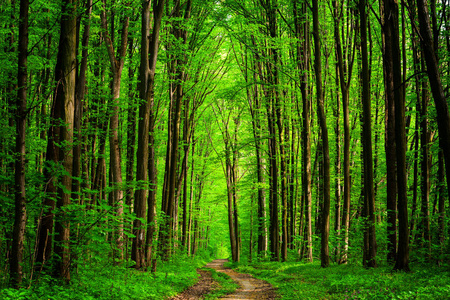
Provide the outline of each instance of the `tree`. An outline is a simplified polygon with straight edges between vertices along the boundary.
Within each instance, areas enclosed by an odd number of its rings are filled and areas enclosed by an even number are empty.
[[[407,198],[406,159],[406,143],[405,120],[405,104],[401,86],[402,82],[399,37],[398,10],[398,3],[390,0],[383,0],[384,16],[390,16],[385,18],[384,29],[385,43],[384,60],[386,76],[386,96],[394,100],[395,110],[394,116],[395,120],[395,135],[397,170],[397,183],[399,234],[396,263],[393,269],[409,271],[409,232]],[[393,209],[389,206],[388,209]]]
[[[12,287],[18,287],[22,282],[22,278],[23,274],[22,269],[25,233],[26,225],[26,193],[25,170],[25,158],[26,150],[25,141],[26,137],[27,107],[27,75],[28,41],[28,20],[29,0],[20,0],[20,7],[19,31],[18,82],[18,91],[16,103],[16,145],[15,150],[16,154],[15,169],[15,186],[14,190],[15,198],[15,207],[12,249],[12,255],[10,259],[10,278]]]
[[[329,237],[330,207],[330,161],[329,152],[328,133],[322,87],[322,83],[321,44],[319,30],[319,11],[318,0],[313,0],[313,27],[314,49],[314,66],[316,78],[317,106],[319,120],[320,126],[323,151],[323,204],[321,224],[321,267],[328,267],[330,263],[329,260],[329,248],[328,241]]]
[[[343,165],[344,185],[342,226],[341,227],[344,231],[344,247],[342,256],[338,258],[340,263],[347,263],[348,241],[348,235],[350,224],[351,191],[350,164],[350,123],[349,100],[350,84],[351,82],[355,50],[350,50],[355,44],[352,45],[352,35],[355,30],[351,19],[351,27],[354,30],[347,31],[347,37],[342,37],[343,40],[347,40],[348,44],[343,47],[341,42],[340,25],[344,18],[344,0],[338,7],[338,2],[334,0],[334,11],[333,15],[334,21],[334,34],[338,72],[340,87],[341,87],[343,116],[344,118],[343,124],[344,130],[344,160]],[[346,12],[351,15],[352,11],[350,9]]]
[[[138,141],[137,155],[143,162],[137,165],[136,178],[138,182],[146,182],[148,177],[150,184],[148,198],[148,226],[146,243],[147,245],[147,258],[151,256],[151,247],[156,226],[155,220],[156,210],[156,166],[154,144],[154,128],[155,124],[154,99],[154,85],[156,65],[158,54],[161,23],[165,0],[153,1],[153,28],[150,34],[150,1],[145,1],[142,3],[141,28],[141,48],[139,78],[140,78],[139,93],[140,99],[143,99],[139,106]],[[144,237],[145,229],[141,220],[146,217],[146,186],[139,185],[135,191],[134,211],[137,217],[133,224],[133,233],[135,236],[133,240],[131,257],[136,263],[136,268],[142,268],[145,264],[145,255]]]
[[[71,202],[70,198],[72,183],[73,155],[72,156],[74,116],[76,61],[76,2],[71,0],[65,0],[62,2],[61,15],[61,29],[55,73],[56,86],[54,100],[54,109],[60,109],[59,139],[56,149],[63,171],[58,189],[56,206],[59,212],[56,216],[55,225],[55,238],[54,253],[56,260],[54,272],[55,276],[60,278],[66,281],[70,281],[70,223],[67,217],[66,208]]]
[[[297,49],[298,63],[301,79],[300,86],[302,102],[302,121],[303,125],[302,136],[302,164],[303,168],[302,183],[303,193],[302,197],[305,204],[305,217],[306,227],[305,231],[306,241],[306,259],[311,262],[313,261],[312,242],[312,233],[311,212],[312,208],[311,165],[311,143],[310,116],[311,112],[310,103],[310,98],[308,94],[308,75],[310,55],[309,36],[309,23],[307,17],[307,2],[303,1],[301,4],[301,10],[300,12],[296,1],[294,1],[294,18],[296,35],[303,40],[298,43]]]
[[[121,154],[118,130],[119,124],[119,106],[120,88],[123,68],[127,50],[129,18],[126,14],[121,18],[120,23],[122,23],[120,45],[116,56],[113,43],[114,37],[110,36],[108,32],[108,26],[106,14],[106,0],[103,0],[103,9],[101,14],[102,32],[107,49],[111,66],[112,77],[111,90],[112,113],[110,117],[110,130],[111,132],[109,136],[111,169],[112,176],[113,192],[112,202],[113,206],[117,207],[116,212],[119,219],[119,226],[116,239],[116,242],[119,253],[118,254],[119,259],[123,259],[123,241],[124,237],[123,230],[123,194],[122,179]],[[114,27],[110,30],[114,34]]]
[[[434,101],[436,107],[438,128],[440,137],[439,142],[444,154],[447,182],[447,188],[450,192],[450,115],[447,101],[445,96],[439,71],[438,60],[436,56],[436,51],[433,40],[430,25],[427,3],[425,0],[417,0],[417,8],[421,40],[421,46],[427,67],[427,72]]]
[[[169,94],[170,99],[167,149],[162,201],[162,211],[164,214],[164,218],[160,226],[160,247],[164,259],[168,259],[171,253],[173,248],[171,244],[176,222],[175,212],[177,212],[175,197],[177,185],[177,175],[178,167],[180,128],[181,112],[183,107],[184,87],[183,85],[186,80],[185,66],[187,58],[187,54],[183,52],[183,48],[187,43],[187,32],[180,20],[187,22],[190,18],[192,1],[188,0],[185,2],[184,14],[182,14],[180,0],[174,4],[173,18],[174,16],[172,34],[175,40],[175,52],[169,64],[170,75]]]
[[[372,146],[371,115],[370,82],[367,41],[367,31],[368,27],[366,10],[367,4],[365,0],[360,0],[359,3],[360,28],[361,32],[361,46],[362,68],[362,87],[363,121],[363,147],[364,169],[364,202],[366,222],[366,230],[365,234],[368,240],[368,249],[365,249],[366,253],[364,260],[364,264],[368,267],[376,267],[376,247],[375,224],[375,199],[373,183],[373,169]]]
[[[385,146],[386,160],[387,184],[387,197],[386,201],[387,207],[387,223],[388,247],[387,260],[391,262],[395,261],[397,254],[397,178],[396,153],[395,122],[395,114],[394,89],[393,85],[394,77],[393,66],[392,39],[391,35],[393,30],[394,22],[391,18],[387,18],[384,22],[382,28],[382,33],[384,37],[383,42],[383,55],[384,77],[385,86],[386,128]],[[386,1],[380,4],[381,15],[384,17],[390,13],[386,11],[388,5]]]

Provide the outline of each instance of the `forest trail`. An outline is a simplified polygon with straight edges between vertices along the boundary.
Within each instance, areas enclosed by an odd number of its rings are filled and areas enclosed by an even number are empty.
[[[249,299],[268,300],[277,299],[277,295],[275,292],[273,287],[268,283],[262,280],[257,279],[248,274],[239,273],[229,268],[224,267],[224,263],[229,260],[224,259],[217,259],[207,264],[205,267],[214,269],[218,272],[224,273],[231,277],[234,281],[238,283],[240,287],[232,294],[221,297],[220,299],[233,300],[242,300]],[[205,271],[199,270],[201,277],[198,283],[172,299],[173,300],[202,299],[204,295],[205,295],[214,289],[218,284],[214,281],[213,281],[209,273]]]

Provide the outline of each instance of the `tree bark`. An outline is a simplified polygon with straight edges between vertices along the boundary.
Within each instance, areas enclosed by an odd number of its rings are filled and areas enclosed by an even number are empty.
[[[321,62],[321,45],[319,33],[319,9],[318,0],[313,0],[313,23],[314,53],[315,58],[314,63],[316,78],[317,101],[318,111],[318,115],[322,136],[323,158],[322,156],[323,164],[323,205],[321,223],[321,267],[328,267],[330,263],[329,258],[329,235],[330,203],[330,159],[329,154],[328,131],[326,121],[326,115],[324,103],[322,87]]]
[[[25,169],[26,163],[25,159],[26,149],[25,141],[26,135],[27,107],[27,76],[28,40],[28,20],[29,0],[20,0],[20,7],[19,29],[18,62],[18,89],[16,103],[16,120],[15,171],[15,187],[14,192],[15,198],[14,223],[12,240],[11,255],[9,262],[10,268],[10,280],[12,287],[18,288],[22,282],[23,271],[22,267],[27,213],[26,215],[26,192]]]
[[[178,148],[179,142],[181,113],[183,105],[183,99],[184,95],[183,84],[186,80],[185,75],[186,54],[184,52],[175,54],[171,62],[174,74],[172,74],[173,83],[170,84],[170,94],[172,98],[170,105],[170,110],[168,124],[170,133],[168,136],[166,158],[166,162],[164,186],[162,204],[162,211],[165,215],[161,225],[160,236],[161,250],[164,259],[168,259],[172,251],[172,243],[174,231],[175,214],[176,210],[175,195],[177,187],[178,155]],[[181,27],[180,20],[176,20],[173,25],[172,34],[181,44],[186,45],[187,41],[187,31]],[[191,4],[191,0],[188,0],[185,7],[184,16],[181,15],[180,6],[178,2],[175,5],[173,16],[179,18],[183,17],[185,22],[190,18]]]
[[[62,209],[70,204],[70,199],[72,183],[73,152],[74,104],[75,100],[76,68],[76,2],[72,0],[65,0],[62,4],[61,28],[55,75],[57,86],[55,92],[55,107],[59,106],[61,110],[61,121],[59,145],[57,149],[60,161],[65,172],[61,177],[57,195],[57,207],[61,212],[56,216],[55,227],[55,238],[54,253],[57,258],[56,260],[54,272],[55,277],[60,278],[66,281],[70,281],[70,223],[65,213]]]
[[[385,63],[387,82],[387,87],[386,94],[393,97],[395,109],[395,134],[397,169],[397,182],[399,235],[396,261],[394,269],[399,270],[409,271],[409,229],[408,218],[407,195],[406,153],[405,108],[403,90],[401,86],[402,82],[399,35],[398,3],[394,0],[383,0],[385,17],[383,29],[385,34]]]
[[[307,2],[302,0],[300,12],[296,1],[294,1],[294,19],[296,27],[296,34],[298,38],[303,38],[302,42],[298,44],[297,49],[298,63],[298,67],[300,71],[300,86],[302,101],[302,119],[303,124],[302,131],[302,163],[303,167],[302,184],[303,195],[302,196],[305,208],[305,220],[306,226],[305,230],[306,250],[305,254],[307,261],[312,262],[313,260],[312,249],[312,216],[311,212],[312,208],[311,164],[311,143],[310,116],[311,112],[310,103],[310,98],[308,94],[308,75],[310,55],[309,38],[309,23],[307,19]]]
[[[344,130],[344,151],[343,174],[344,178],[343,193],[342,224],[341,229],[344,230],[344,246],[342,250],[343,253],[339,259],[339,263],[347,263],[348,257],[349,232],[350,220],[351,189],[350,172],[350,125],[349,120],[350,116],[349,109],[349,94],[350,82],[352,75],[353,58],[350,59],[351,55],[351,51],[347,51],[348,57],[349,58],[347,62],[344,61],[344,57],[342,50],[340,31],[340,24],[343,12],[343,7],[338,8],[338,2],[334,0],[334,33],[336,53],[340,86],[341,87],[343,116],[344,118],[343,124]],[[348,48],[352,46],[351,42],[352,38],[348,38],[349,44],[345,46]]]
[[[388,249],[387,258],[388,262],[392,262],[396,261],[397,251],[397,180],[396,144],[395,129],[395,108],[393,78],[393,66],[392,39],[391,35],[393,30],[390,25],[392,17],[386,7],[387,0],[380,4],[381,17],[385,18],[382,29],[383,45],[383,59],[386,102],[385,106],[386,108],[385,116],[386,120],[386,138],[385,142],[387,181],[387,221]],[[398,18],[397,20],[397,30],[398,28]]]
[[[119,106],[120,88],[123,68],[127,50],[128,37],[129,17],[125,16],[119,21],[122,24],[121,31],[120,45],[116,55],[113,43],[113,37],[108,34],[108,28],[106,14],[106,1],[103,0],[103,9],[101,13],[101,20],[103,31],[102,33],[107,49],[111,66],[111,71],[113,75],[111,93],[112,113],[110,117],[110,133],[109,137],[110,149],[110,166],[112,177],[113,193],[112,191],[113,205],[116,209],[116,214],[119,222],[117,231],[116,242],[118,252],[118,258],[123,261],[123,242],[124,238],[123,227],[123,205],[124,199],[121,160],[121,153],[119,137]],[[112,25],[111,31],[114,35],[114,25]]]
[[[373,167],[372,144],[371,117],[370,84],[370,80],[367,43],[367,28],[368,30],[366,8],[367,4],[366,0],[360,0],[359,3],[360,18],[362,70],[362,95],[363,117],[363,126],[362,130],[363,138],[364,184],[364,197],[367,217],[366,224],[366,234],[368,238],[368,247],[364,265],[368,267],[376,267],[376,247],[375,224],[375,199],[373,181]]]
[[[155,220],[156,204],[156,163],[154,153],[154,99],[154,81],[159,45],[159,40],[162,16],[163,16],[165,0],[153,1],[153,28],[150,34],[150,1],[145,1],[142,3],[141,32],[141,56],[139,74],[140,81],[139,90],[139,98],[143,100],[139,106],[138,139],[137,156],[142,162],[137,164],[136,175],[136,181],[140,183],[135,190],[134,212],[137,218],[133,223],[133,233],[135,236],[132,243],[132,248],[131,259],[136,262],[135,268],[139,269],[145,266],[145,242],[147,245],[147,257],[151,257],[150,248],[153,243],[153,239],[156,228]],[[148,223],[147,240],[144,239],[145,229],[140,219],[145,218],[147,209],[147,201],[148,201],[149,220]],[[147,188],[146,183],[149,178],[149,187],[148,199],[146,200]]]
[[[82,178],[81,164],[82,162],[82,145],[83,137],[81,132],[82,126],[81,122],[83,118],[83,104],[86,88],[86,77],[88,57],[88,49],[90,33],[90,26],[92,7],[92,0],[88,0],[85,4],[86,14],[86,24],[85,24],[82,38],[80,67],[76,77],[76,82],[75,101],[74,105],[75,109],[74,116],[74,127],[75,143],[73,150],[73,175],[74,179],[72,182],[72,199],[75,201],[83,201],[80,193],[81,189],[82,181],[77,178]],[[77,52],[78,50],[78,40],[77,42]]]
[[[421,38],[421,45],[427,68],[427,72],[432,93],[436,109],[439,135],[439,144],[443,151],[445,163],[447,182],[447,188],[450,192],[450,116],[448,106],[440,76],[439,69],[438,60],[436,55],[436,51],[431,30],[427,4],[427,0],[417,0],[417,8]]]

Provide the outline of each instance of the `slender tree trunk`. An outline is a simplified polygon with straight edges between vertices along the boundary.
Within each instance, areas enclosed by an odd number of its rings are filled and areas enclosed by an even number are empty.
[[[336,262],[340,263],[341,257],[341,193],[342,189],[340,175],[341,177],[341,144],[340,117],[340,101],[338,83],[339,85],[339,69],[336,64],[336,110],[335,114],[336,120],[335,132],[336,138],[336,183],[335,196],[336,200],[335,205],[335,220],[334,229],[338,240],[336,250],[335,252]]]
[[[92,0],[88,0],[85,4],[86,14],[86,25],[85,23],[82,39],[82,46],[80,67],[76,79],[75,103],[74,104],[75,108],[74,117],[74,132],[76,143],[73,149],[73,177],[75,178],[72,182],[72,197],[73,201],[83,201],[80,192],[80,188],[83,182],[77,178],[82,178],[81,168],[82,162],[82,145],[83,137],[81,131],[81,122],[83,118],[83,102],[85,97],[86,85],[86,77],[88,57],[88,51],[90,32],[90,26],[92,7]]]
[[[174,87],[170,92],[174,98],[171,102],[169,118],[170,134],[168,135],[164,189],[163,191],[162,210],[165,215],[161,226],[160,235],[161,248],[164,259],[168,259],[172,250],[172,241],[174,230],[176,206],[175,197],[177,186],[178,156],[178,150],[180,131],[181,112],[183,105],[183,99],[184,95],[183,84],[186,80],[184,67],[186,62],[186,55],[183,51],[183,54],[177,53],[172,62],[174,69],[174,83],[169,85]],[[180,20],[175,20],[173,27],[173,35],[181,44],[186,45],[187,41],[187,31],[181,27]],[[185,8],[184,20],[190,19],[191,1],[187,0]],[[179,3],[175,3],[174,17],[182,18]]]
[[[16,104],[16,138],[15,153],[16,157],[15,164],[15,187],[14,191],[15,197],[15,208],[12,246],[11,250],[12,254],[9,262],[10,266],[10,279],[12,287],[19,287],[22,282],[23,272],[22,266],[26,224],[26,202],[25,161],[26,147],[25,143],[26,133],[27,109],[27,76],[28,40],[28,20],[29,0],[20,0],[20,7],[19,32],[19,44],[18,49],[19,53],[18,62],[18,88]]]
[[[129,86],[128,84],[129,93],[128,91],[129,103],[127,109],[127,137],[126,162],[125,179],[128,186],[125,197],[125,205],[129,208],[128,212],[131,213],[132,204],[134,197],[134,189],[130,183],[134,180],[135,175],[134,171],[136,143],[136,129],[137,111],[136,107],[138,95],[138,91],[134,82],[136,70],[131,64],[128,67]],[[128,38],[128,59],[132,62],[134,59],[134,52],[135,42],[134,37],[130,36]]]
[[[430,177],[429,150],[430,136],[428,126],[427,110],[429,97],[428,96],[428,84],[424,79],[422,82],[421,96],[420,127],[421,153],[421,173],[422,177],[421,184],[421,210],[420,227],[425,245],[428,249],[428,258],[431,258],[431,240],[430,231],[429,208],[428,209],[430,198]],[[425,70],[424,59],[422,56],[421,64],[423,70]]]
[[[313,262],[312,247],[312,195],[311,172],[311,140],[310,119],[311,111],[310,98],[308,94],[308,75],[310,55],[309,38],[309,23],[307,17],[307,1],[302,1],[301,12],[298,12],[297,1],[294,1],[294,6],[296,26],[296,33],[299,38],[303,38],[303,42],[299,45],[297,49],[299,60],[299,67],[301,75],[301,81],[300,85],[302,100],[302,117],[303,121],[302,140],[302,163],[303,167],[302,178],[303,196],[302,194],[305,210],[305,220],[306,226],[305,230],[306,250],[305,257],[309,262]]]
[[[382,35],[383,41],[383,59],[386,102],[385,106],[386,108],[385,116],[386,120],[386,138],[385,142],[387,182],[387,225],[388,245],[387,258],[388,262],[395,262],[397,255],[397,174],[395,124],[395,109],[393,80],[393,59],[391,35],[393,30],[389,24],[390,18],[385,17],[390,15],[390,11],[385,10],[387,1],[380,3],[381,15],[385,18]],[[397,21],[397,29],[398,27],[398,19]]]
[[[367,20],[366,7],[367,5],[366,0],[360,0],[359,4],[360,16],[361,44],[362,70],[362,86],[363,126],[362,132],[363,136],[364,184],[364,195],[367,218],[366,223],[366,234],[368,237],[368,246],[366,259],[365,266],[370,267],[376,267],[376,247],[375,224],[375,200],[373,180],[373,168],[372,145],[371,114],[369,61],[368,60],[367,37]]]
[[[342,94],[343,112],[344,122],[343,120],[344,134],[344,153],[343,174],[344,178],[343,193],[343,207],[342,224],[341,229],[344,230],[344,236],[343,238],[344,244],[342,256],[338,259],[340,263],[347,263],[348,257],[349,232],[350,220],[351,189],[350,172],[350,126],[349,119],[350,115],[349,110],[349,90],[353,63],[353,59],[352,59],[344,63],[344,57],[342,50],[340,31],[340,23],[342,18],[343,8],[338,6],[338,2],[334,0],[334,19],[335,17],[334,32],[337,61],[339,72],[339,80]],[[351,45],[351,43],[347,46],[347,50]],[[347,39],[351,41],[351,37]],[[348,63],[348,68],[346,67]]]
[[[439,151],[438,166],[438,172],[439,192],[439,196],[438,194],[439,200],[438,209],[439,213],[438,222],[438,227],[439,241],[441,249],[441,255],[445,253],[445,195],[445,184],[444,155],[442,151]],[[439,258],[439,262],[443,261]]]
[[[321,222],[321,267],[328,267],[330,263],[329,260],[329,246],[328,242],[329,238],[330,200],[330,159],[329,154],[328,131],[326,121],[326,115],[324,103],[322,87],[321,64],[321,45],[319,33],[319,9],[318,0],[313,0],[313,33],[315,50],[314,54],[315,58],[314,64],[316,77],[317,101],[318,111],[318,116],[322,135],[323,157],[323,206]]]
[[[228,139],[227,141],[226,139],[225,144],[226,158],[225,156],[226,164],[227,188],[228,210],[228,218],[229,230],[230,242],[232,254],[232,258],[233,262],[238,262],[238,248],[236,232],[235,227],[234,216],[233,189],[232,174],[233,170],[232,169],[230,148]]]
[[[264,256],[267,249],[267,230],[265,225],[266,221],[266,216],[265,191],[262,186],[264,182],[263,173],[263,163],[261,155],[261,138],[260,111],[261,107],[259,99],[258,89],[255,84],[253,95],[253,99],[249,91],[248,97],[250,110],[252,118],[252,125],[254,141],[255,145],[257,176],[258,210],[258,222],[257,220],[258,228],[257,234],[258,236],[258,256]],[[256,82],[256,71],[253,78]]]
[[[192,224],[193,214],[194,192],[194,173],[195,161],[194,156],[193,154],[192,157],[190,175],[190,189],[189,194],[190,192],[189,201],[189,213],[188,217],[187,240],[187,252],[188,256],[191,256],[192,242],[191,244],[192,238]],[[194,141],[192,145],[192,153],[194,154],[195,152],[195,147],[196,143],[194,137],[194,131],[192,135],[193,142]]]
[[[240,123],[239,116],[234,119],[235,125],[235,129],[233,139],[232,148],[233,152],[232,157],[232,180],[233,202],[233,210],[234,226],[236,242],[237,260],[235,261],[239,262],[240,260],[241,241],[240,232],[239,220],[238,215],[238,207],[237,202],[238,196],[237,191],[238,175],[238,143],[237,139],[239,127]]]
[[[150,266],[151,261],[153,258],[153,246],[157,228],[156,212],[157,176],[157,161],[154,136],[155,120],[154,115],[156,114],[151,110],[149,119],[150,119],[149,131],[148,160],[148,169],[149,189],[147,203],[148,210],[147,219],[146,253],[147,266]]]
[[[121,162],[121,153],[119,137],[119,105],[120,89],[122,73],[127,50],[128,37],[129,17],[125,16],[120,23],[122,24],[120,46],[117,52],[117,58],[115,52],[112,37],[108,33],[108,28],[106,16],[106,1],[103,1],[103,9],[101,13],[101,20],[103,31],[103,35],[107,48],[113,76],[111,93],[112,113],[110,117],[110,133],[109,137],[110,149],[110,166],[112,177],[113,193],[112,191],[113,204],[116,208],[116,213],[118,217],[118,227],[116,241],[115,241],[119,252],[118,256],[120,260],[123,260],[123,242],[124,236],[123,229],[123,184]],[[114,35],[114,26],[112,25],[111,31]]]

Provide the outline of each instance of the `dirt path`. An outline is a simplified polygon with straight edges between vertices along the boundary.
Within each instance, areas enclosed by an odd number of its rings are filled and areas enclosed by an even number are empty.
[[[216,260],[206,265],[206,267],[216,269],[216,271],[224,273],[231,277],[236,282],[240,285],[240,288],[235,291],[235,293],[224,296],[220,299],[233,300],[253,299],[264,300],[268,300],[277,299],[277,296],[272,286],[266,282],[255,278],[248,274],[239,273],[229,268],[225,268],[224,263],[228,261],[224,259]],[[205,295],[214,289],[218,284],[212,280],[209,272],[199,270],[198,272],[202,276],[198,283],[177,296],[172,300],[184,300],[188,299],[192,300],[197,299],[202,299],[202,295]]]

